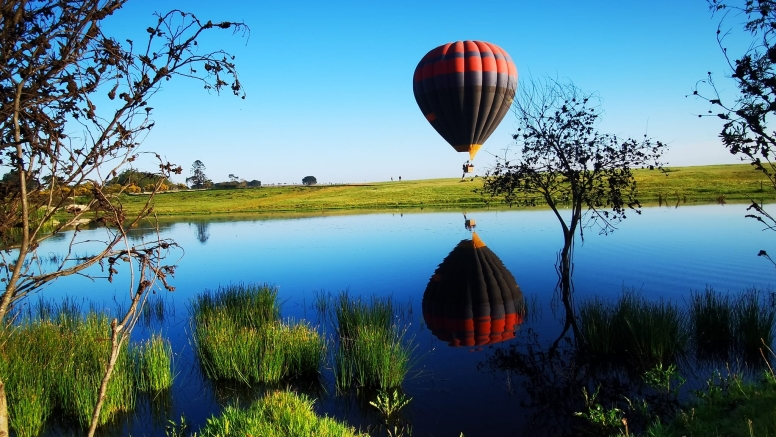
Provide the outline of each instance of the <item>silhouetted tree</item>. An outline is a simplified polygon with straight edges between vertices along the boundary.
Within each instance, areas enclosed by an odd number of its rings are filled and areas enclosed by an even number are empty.
[[[261,187],[261,181],[256,180],[252,180],[246,184],[248,185],[246,186],[253,188],[257,187]]]
[[[78,274],[91,277],[88,267],[102,265],[109,280],[115,279],[120,263],[135,271],[128,279],[131,302],[124,316],[111,322],[110,353],[96,400],[88,435],[94,435],[108,384],[121,347],[128,340],[149,290],[156,285],[172,289],[167,280],[175,268],[164,264],[164,258],[176,243],[158,238],[131,245],[127,240],[127,231],[150,213],[150,198],[137,216],[128,216],[117,198],[104,192],[105,181],[138,157],[138,147],[153,125],[149,103],[163,83],[179,75],[198,80],[205,88],[220,91],[226,86],[236,95],[243,96],[231,56],[222,51],[208,52],[197,47],[202,34],[213,29],[245,30],[244,24],[202,22],[192,15],[177,10],[158,15],[136,46],[132,40],[119,41],[104,34],[101,23],[124,5],[127,0],[0,1],[0,165],[15,171],[16,183],[0,199],[0,268],[4,289],[0,295],[0,327],[9,323],[7,315],[14,304],[59,277]],[[51,217],[65,206],[66,198],[50,194],[64,187],[89,187],[90,197],[86,209],[106,226],[105,236],[91,256],[65,256],[59,265],[48,267],[35,262],[40,242],[79,222],[85,212],[77,212],[55,223]],[[0,375],[0,435],[8,435],[8,416],[5,389],[5,375]],[[182,170],[158,157],[160,178]],[[44,187],[31,182],[42,176],[51,176]]]
[[[564,244],[558,258],[559,286],[566,304],[570,306],[572,259],[574,238],[577,233],[584,239],[584,227],[597,225],[600,233],[607,233],[615,229],[615,225],[626,216],[628,209],[641,213],[632,169],[640,167],[661,168],[660,157],[667,146],[646,138],[638,140],[599,133],[597,126],[601,114],[600,103],[595,94],[583,92],[570,82],[564,83],[547,78],[541,81],[531,81],[521,86],[513,106],[519,128],[513,137],[520,153],[515,157],[498,159],[495,167],[486,174],[483,192],[511,204],[533,205],[538,200],[545,202],[552,210],[562,228]]]
[[[313,176],[307,176],[302,179],[302,183],[305,185],[313,185],[317,184],[317,179]]]
[[[206,169],[205,165],[199,160],[195,160],[191,168],[190,172],[191,176],[185,179],[187,183],[192,187],[190,188],[198,189],[207,188],[212,185],[212,181],[208,178],[204,172]]]
[[[731,76],[738,90],[736,96],[725,100],[718,91],[713,78],[713,73],[709,72],[705,81],[700,81],[693,94],[709,102],[711,106],[706,115],[725,120],[720,135],[723,144],[729,151],[764,174],[776,189],[776,131],[769,125],[776,113],[776,18],[776,0],[750,0],[738,1],[708,0],[712,14],[723,13],[717,32],[717,41],[731,71]],[[743,52],[733,53],[725,46],[725,38],[728,33],[723,27],[729,14],[744,18],[743,29],[752,36],[752,42]],[[755,219],[776,231],[776,219],[763,209],[761,205],[753,200],[748,210],[753,212],[747,216]],[[760,256],[768,256],[762,250]]]

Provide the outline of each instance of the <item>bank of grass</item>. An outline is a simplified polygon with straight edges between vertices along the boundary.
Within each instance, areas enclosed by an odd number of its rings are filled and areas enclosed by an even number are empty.
[[[67,301],[60,306],[42,303],[0,334],[0,371],[3,375],[7,393],[11,428],[18,437],[40,435],[48,418],[56,416],[70,423],[76,423],[82,427],[88,427],[111,346],[109,341],[110,325],[107,315],[92,311],[82,316],[78,307]],[[154,335],[149,341],[140,345],[131,344],[123,347],[112,376],[100,418],[100,425],[109,422],[117,413],[132,411],[135,407],[137,391],[153,392],[171,388],[172,382],[170,343]]]
[[[201,214],[228,214],[342,212],[419,208],[474,208],[488,206],[488,199],[474,191],[482,187],[482,178],[478,177],[461,182],[458,178],[377,182],[358,184],[299,186],[270,186],[248,189],[189,191],[161,193],[154,199],[154,211],[157,215],[166,216]],[[666,172],[643,170],[635,170],[640,199],[644,204],[670,203],[713,203],[722,200],[729,202],[763,201],[776,200],[776,191],[761,174],[747,164],[687,167],[668,167]],[[145,195],[123,196],[122,201],[129,212],[137,211],[145,201]],[[498,200],[490,200],[490,206],[500,205]]]
[[[767,437],[776,435],[776,378],[772,370],[767,370],[760,379],[753,381],[746,380],[737,375],[723,376],[718,373],[708,381],[707,389],[696,392],[696,399],[682,409],[674,420],[665,423],[657,420],[643,434],[650,437]]]
[[[252,404],[246,409],[242,409],[232,406],[226,407],[221,415],[208,419],[206,424],[200,431],[198,435],[202,437],[245,436],[279,437],[296,436],[327,437],[354,437],[361,436],[366,437],[366,434],[358,433],[355,429],[328,417],[317,416],[313,410],[313,400],[304,395],[299,395],[286,391],[277,391],[266,395]]]
[[[222,287],[215,291],[205,291],[194,300],[192,307],[195,338],[199,360],[206,376],[214,380],[233,380],[248,383],[274,383],[293,378],[314,378],[318,376],[325,350],[324,341],[307,322],[281,322],[279,318],[280,310],[277,298],[277,288],[259,284],[238,284]]]
[[[332,309],[335,315],[338,347],[334,355],[334,369],[336,385],[339,391],[364,388],[379,390],[390,390],[400,387],[410,369],[413,347],[412,339],[406,338],[406,327],[399,324],[395,306],[390,297],[381,298],[373,297],[368,301],[361,298],[353,298],[346,292],[342,291]]]

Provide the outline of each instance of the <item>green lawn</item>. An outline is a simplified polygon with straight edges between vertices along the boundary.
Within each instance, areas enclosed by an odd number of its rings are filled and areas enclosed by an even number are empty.
[[[465,182],[452,178],[409,181],[382,182],[342,185],[295,186],[270,186],[248,189],[189,191],[159,193],[154,201],[154,212],[161,216],[209,214],[298,213],[376,210],[403,208],[475,208],[488,206],[488,200],[474,190],[482,187],[482,178],[469,179]],[[724,195],[724,200],[744,202],[751,200],[763,201],[776,200],[776,192],[765,177],[747,164],[668,168],[666,174],[658,171],[638,170],[636,174],[639,190],[639,200],[646,204],[655,204],[659,202],[714,203]],[[126,196],[122,201],[130,212],[137,210],[146,199],[145,195]],[[491,200],[491,206],[500,204],[499,200]]]

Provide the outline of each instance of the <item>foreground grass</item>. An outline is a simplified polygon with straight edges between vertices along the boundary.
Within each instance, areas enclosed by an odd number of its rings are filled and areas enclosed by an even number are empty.
[[[776,436],[776,379],[772,371],[764,373],[762,380],[746,382],[734,375],[726,378],[719,376],[710,380],[707,390],[698,392],[696,401],[682,410],[677,418],[672,423],[664,424],[657,422],[647,431],[647,435],[658,437],[662,436],[669,437],[757,437]]]
[[[489,199],[474,191],[482,187],[482,178],[469,179],[465,182],[453,178],[394,182],[322,186],[272,186],[253,189],[191,191],[160,193],[154,201],[154,213],[165,216],[200,214],[296,213],[330,211],[381,210],[401,208],[435,208],[486,207]],[[642,203],[706,203],[760,200],[765,201],[776,199],[776,192],[762,175],[746,164],[669,168],[666,173],[638,169],[635,174]],[[131,214],[136,212],[147,198],[143,195],[122,197],[122,201]],[[500,202],[496,200],[490,203],[497,206]]]
[[[640,399],[634,397],[617,399],[614,405],[604,405],[596,400],[598,389],[590,397],[584,389],[587,411],[576,413],[589,421],[594,435],[669,437],[718,436],[776,436],[776,377],[764,354],[772,346],[776,324],[776,309],[765,294],[750,288],[737,295],[721,294],[708,287],[705,291],[692,293],[686,311],[662,301],[652,302],[628,290],[615,302],[606,302],[598,297],[584,302],[580,306],[580,331],[583,337],[583,350],[609,363],[620,361],[644,376],[644,383],[653,388],[652,392]],[[691,399],[680,404],[678,386],[685,381],[676,371],[675,364],[689,357],[694,345],[695,361],[728,368],[726,376],[716,370],[703,390],[696,391]],[[757,379],[746,373],[732,373],[729,363],[735,363],[753,366],[764,364],[768,369]],[[645,431],[635,434],[636,429]]]
[[[236,407],[227,407],[220,416],[208,419],[205,427],[200,430],[199,437],[251,436],[274,437],[308,436],[313,437],[346,437],[367,436],[356,432],[355,428],[349,427],[330,418],[317,416],[312,409],[313,401],[303,395],[298,395],[285,391],[278,391],[267,395],[253,403],[249,408],[243,410]]]
[[[0,368],[6,384],[11,428],[18,437],[40,435],[48,418],[57,416],[69,423],[75,423],[88,428],[111,347],[110,342],[105,340],[110,332],[110,322],[106,315],[92,311],[82,316],[78,307],[66,302],[57,308],[41,302],[36,310],[25,315],[15,324],[0,333]],[[111,379],[100,418],[100,425],[107,423],[118,413],[134,410],[137,391],[154,393],[170,388],[173,380],[171,368],[172,351],[168,341],[154,335],[148,342],[123,347]]]

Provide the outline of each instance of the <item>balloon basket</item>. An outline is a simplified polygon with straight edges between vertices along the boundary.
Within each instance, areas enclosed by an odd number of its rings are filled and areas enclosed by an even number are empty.
[[[474,170],[474,165],[468,164],[470,165],[464,165],[463,168],[464,173],[472,173]]]

